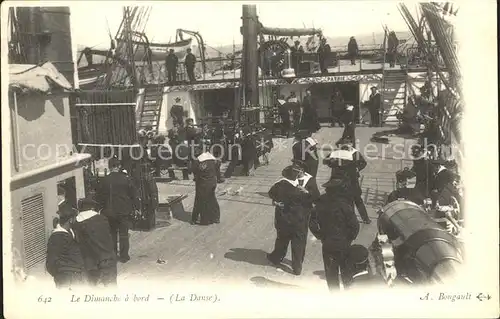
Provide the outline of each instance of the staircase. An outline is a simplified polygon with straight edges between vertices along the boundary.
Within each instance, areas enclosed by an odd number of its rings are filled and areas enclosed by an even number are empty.
[[[383,117],[383,121],[386,123],[398,122],[396,114],[403,111],[406,105],[408,92],[407,83],[407,70],[385,70],[383,76],[383,88],[382,92],[383,108],[384,112]]]
[[[138,111],[139,111],[138,124],[138,130],[144,129],[149,126],[151,126],[153,131],[158,134],[160,117],[163,99],[163,86],[155,86],[157,87],[145,88],[144,97]]]

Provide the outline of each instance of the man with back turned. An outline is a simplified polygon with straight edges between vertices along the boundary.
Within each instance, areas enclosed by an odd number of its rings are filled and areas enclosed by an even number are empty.
[[[97,192],[97,200],[102,208],[102,214],[108,218],[115,251],[118,251],[118,237],[120,242],[119,257],[120,262],[126,262],[130,260],[129,253],[129,218],[139,207],[137,192],[132,180],[128,175],[120,171],[120,161],[116,158],[109,159],[110,174],[106,176],[101,180],[99,189]]]
[[[317,221],[318,229],[311,231],[322,241],[322,251],[327,285],[330,290],[340,289],[339,276],[339,270],[344,285],[350,282],[352,273],[348,258],[350,246],[359,233],[359,225],[355,216],[352,197],[350,189],[350,179],[340,174],[331,178],[328,182],[322,186],[326,188],[326,193],[322,195],[316,203],[316,209],[310,219]]]

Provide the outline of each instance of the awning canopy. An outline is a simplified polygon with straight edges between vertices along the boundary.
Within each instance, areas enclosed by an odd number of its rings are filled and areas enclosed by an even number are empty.
[[[72,91],[73,87],[69,81],[58,71],[52,63],[47,62],[42,65],[10,64],[9,67],[9,89],[18,90],[22,92],[39,92],[47,94],[51,93],[53,90],[64,89],[62,90]]]

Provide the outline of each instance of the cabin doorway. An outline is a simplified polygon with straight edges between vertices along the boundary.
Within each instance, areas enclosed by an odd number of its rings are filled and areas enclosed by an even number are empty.
[[[311,93],[314,98],[316,105],[318,116],[321,123],[330,123],[331,117],[330,112],[331,100],[334,91],[337,87],[340,91],[346,104],[350,104],[354,106],[355,118],[359,119],[359,82],[337,82],[333,83],[322,83],[314,84],[310,86]]]
[[[222,116],[225,111],[231,114],[235,104],[235,100],[236,90],[233,88],[225,88],[223,89],[211,90],[203,92],[203,109],[205,110],[206,114],[211,113],[212,116]]]

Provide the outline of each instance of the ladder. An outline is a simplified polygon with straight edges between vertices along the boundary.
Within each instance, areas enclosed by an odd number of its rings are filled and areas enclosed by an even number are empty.
[[[383,110],[383,121],[386,123],[398,122],[396,114],[403,111],[406,106],[408,93],[408,75],[406,70],[403,69],[399,70],[384,70],[383,75],[382,100]]]
[[[159,129],[161,111],[163,99],[163,86],[160,85],[152,87],[146,87],[144,90],[144,97],[141,104],[139,111],[138,130],[145,129],[149,126],[152,127],[152,132],[158,133]]]

